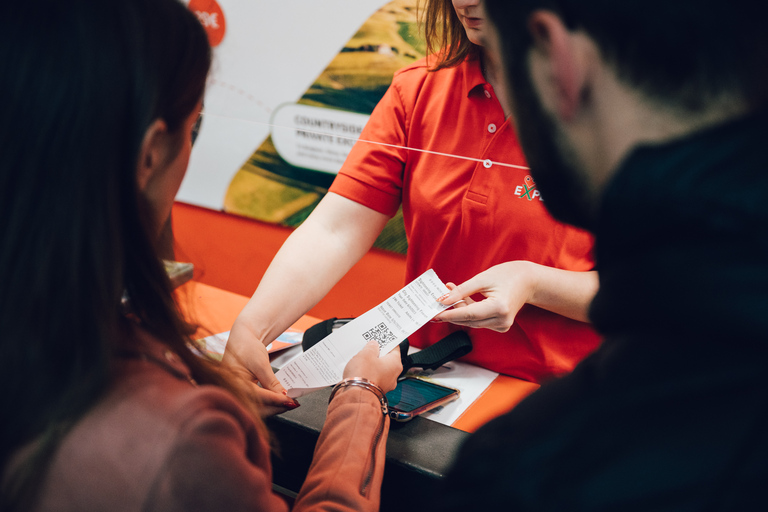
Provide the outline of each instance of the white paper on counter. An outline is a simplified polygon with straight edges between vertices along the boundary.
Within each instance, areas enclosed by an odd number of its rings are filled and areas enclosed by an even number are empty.
[[[401,342],[447,307],[437,302],[438,298],[449,291],[431,268],[385,301],[332,333],[298,357],[288,363],[276,373],[278,379],[288,392],[288,396],[296,398],[316,389],[335,384],[341,380],[344,368],[349,360],[362,349],[367,342],[373,339],[379,343],[380,356],[387,354]]]
[[[458,399],[443,406],[421,414],[421,416],[445,425],[451,426],[482,394],[500,374],[471,364],[458,361],[453,361],[445,364],[433,371],[427,371],[415,369],[408,372],[407,376],[416,376],[425,380],[461,391]]]
[[[222,356],[224,353],[230,332],[230,331],[220,333],[216,333],[199,340],[200,345],[211,354]]]
[[[199,348],[206,350],[209,354],[220,357],[224,354],[230,331],[226,331],[208,336],[197,341]],[[291,329],[282,333],[271,343],[267,347],[267,351],[271,354],[301,344],[303,335],[303,331],[298,331]]]

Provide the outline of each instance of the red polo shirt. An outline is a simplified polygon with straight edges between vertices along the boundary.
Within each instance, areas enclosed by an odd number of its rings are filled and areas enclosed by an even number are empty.
[[[408,244],[406,278],[409,282],[431,267],[443,281],[458,284],[499,263],[514,260],[526,260],[561,269],[584,271],[593,269],[592,239],[586,232],[558,223],[548,214],[528,170],[504,166],[499,163],[527,166],[512,125],[506,118],[490,84],[484,80],[477,58],[470,58],[457,66],[430,73],[424,59],[396,72],[392,84],[372,114],[330,190],[387,215],[394,215],[402,203]],[[507,333],[499,333],[486,329],[468,329],[475,349],[464,359],[497,372],[537,382],[569,371],[600,343],[590,326],[526,304]],[[427,324],[410,338],[412,345],[426,347],[460,327],[449,324]],[[362,141],[383,142],[397,147],[374,144]],[[399,147],[429,150],[431,154]],[[476,160],[451,157],[444,154],[471,158]]]

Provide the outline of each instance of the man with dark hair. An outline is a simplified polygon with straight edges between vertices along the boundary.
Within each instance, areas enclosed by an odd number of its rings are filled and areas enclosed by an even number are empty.
[[[748,510],[768,508],[768,156],[765,149],[768,124],[768,32],[763,28],[762,3],[743,0],[713,1],[486,0],[486,10],[495,27],[516,123],[531,171],[550,212],[559,219],[590,229],[595,235],[600,287],[589,313],[594,324],[606,337],[602,347],[564,378],[548,383],[509,413],[481,428],[462,448],[439,499],[441,510]]]

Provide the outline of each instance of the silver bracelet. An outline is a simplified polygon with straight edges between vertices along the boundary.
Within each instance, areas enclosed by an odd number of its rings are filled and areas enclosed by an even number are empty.
[[[382,413],[387,416],[388,410],[388,401],[385,394],[381,388],[372,382],[365,378],[359,377],[354,377],[352,378],[348,378],[341,381],[333,387],[333,389],[329,398],[329,404],[339,389],[352,386],[356,387],[360,387],[368,390],[375,394],[379,401],[381,406]]]

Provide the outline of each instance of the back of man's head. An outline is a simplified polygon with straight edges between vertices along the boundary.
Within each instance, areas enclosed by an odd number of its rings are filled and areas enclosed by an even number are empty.
[[[707,107],[712,100],[721,101],[733,98],[745,102],[750,110],[768,105],[768,31],[764,29],[763,2],[748,0],[486,0],[487,11],[498,28],[502,49],[508,59],[520,59],[533,42],[526,22],[530,13],[540,9],[551,11],[558,15],[570,30],[586,32],[597,44],[605,60],[612,65],[620,79],[655,102],[690,112],[698,112]]]

